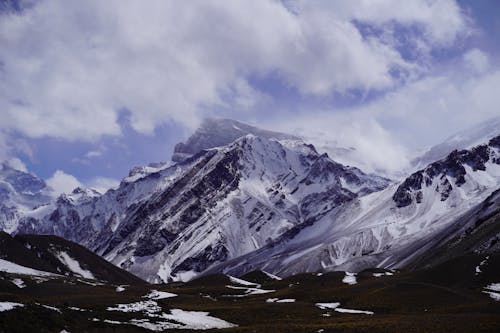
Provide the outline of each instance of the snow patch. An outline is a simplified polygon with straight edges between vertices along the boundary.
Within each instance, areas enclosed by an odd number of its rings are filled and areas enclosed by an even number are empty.
[[[141,301],[133,303],[123,304],[117,304],[116,307],[109,307],[108,306],[107,311],[109,311],[132,312],[143,312],[151,314],[161,311],[161,307],[159,306],[158,306],[157,302],[150,300],[146,301]]]
[[[154,300],[156,300],[168,298],[176,297],[179,295],[172,293],[154,290],[151,290],[151,292],[143,297],[148,298]]]
[[[268,303],[293,303],[297,301],[294,299],[284,299],[274,298],[270,298],[265,301]]]
[[[355,273],[345,272],[345,275],[343,279],[342,278],[342,282],[350,285],[354,285],[357,284],[356,275]]]
[[[60,313],[62,313],[61,310],[56,307],[51,306],[47,305],[40,304],[38,303],[34,303],[36,304],[50,310]]]
[[[90,271],[86,270],[81,267],[79,262],[69,256],[66,252],[62,251],[61,251],[55,255],[68,269],[74,273],[79,275],[84,278],[96,280],[94,276]]]
[[[316,303],[315,305],[321,309],[324,310],[330,310],[330,309],[340,313],[362,314],[365,314],[372,315],[375,313],[371,311],[359,310],[349,309],[343,308],[339,308],[340,304],[339,302],[334,302],[332,303]]]
[[[330,303],[316,303],[315,305],[321,309],[323,310],[330,309],[334,309],[341,305],[340,304],[339,302],[334,302]]]
[[[373,314],[375,313],[371,311],[359,310],[350,309],[340,308],[335,308],[334,311],[342,313],[360,314],[374,315]]]
[[[10,302],[6,301],[8,302],[0,302],[0,312],[9,311],[17,307],[24,307],[24,305],[19,303],[11,302]]]
[[[500,301],[500,283],[493,283],[489,285],[484,288],[487,289],[482,292],[488,294],[491,298],[497,301]]]
[[[119,304],[115,307],[108,307],[107,311],[136,312],[144,312],[149,318],[155,318],[155,322],[151,322],[149,319],[133,319],[128,322],[122,322],[107,320],[102,321],[112,324],[128,324],[133,325],[154,331],[163,331],[169,329],[188,329],[197,330],[218,329],[235,327],[236,325],[215,317],[209,316],[209,312],[187,311],[179,309],[171,309],[169,314],[163,312],[160,306],[153,300],[144,301],[127,304]],[[100,319],[94,318],[93,321],[101,321]],[[157,321],[162,319],[168,321]]]
[[[480,275],[478,274],[482,273],[481,267],[486,264],[488,259],[489,259],[489,256],[488,256],[483,260],[481,261],[479,265],[475,267],[475,268],[476,275]]]
[[[16,264],[2,259],[0,259],[0,271],[1,271],[13,274],[21,274],[25,275],[42,276],[57,276],[56,274],[37,270]]]
[[[256,295],[270,293],[277,291],[275,290],[268,290],[260,289],[260,285],[256,285],[258,286],[257,288],[251,287],[250,288],[227,285],[226,287],[231,289],[244,290],[244,294],[240,295],[223,295],[226,297],[244,297],[252,295]]]
[[[235,283],[240,285],[251,286],[259,286],[260,288],[260,285],[256,283],[251,282],[241,279],[234,277],[228,275],[229,278],[232,283]]]
[[[25,288],[26,286],[25,282],[22,279],[18,278],[14,278],[16,279],[12,279],[11,282],[17,286],[19,288]]]
[[[78,311],[82,312],[87,311],[87,310],[76,307],[69,307],[67,308],[74,311]]]

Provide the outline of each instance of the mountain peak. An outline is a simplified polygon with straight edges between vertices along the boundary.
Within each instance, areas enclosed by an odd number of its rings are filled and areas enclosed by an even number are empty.
[[[234,141],[239,138],[249,134],[266,138],[274,138],[278,140],[296,140],[300,138],[288,134],[261,129],[257,127],[230,119],[225,119],[205,118],[198,129],[184,142],[179,143],[175,146],[172,161],[177,162],[183,161],[204,149],[208,149],[226,145]]]

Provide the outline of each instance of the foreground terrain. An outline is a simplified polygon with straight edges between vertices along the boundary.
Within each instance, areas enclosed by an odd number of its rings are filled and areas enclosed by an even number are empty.
[[[494,254],[487,257],[468,255],[446,262],[427,270],[413,271],[366,270],[355,275],[343,272],[301,274],[282,279],[260,271],[251,272],[237,279],[223,274],[205,276],[190,282],[153,285],[139,282],[133,285],[120,285],[75,277],[52,275],[17,274],[0,272],[0,332],[138,332],[213,329],[220,332],[494,332],[500,331],[500,255]]]

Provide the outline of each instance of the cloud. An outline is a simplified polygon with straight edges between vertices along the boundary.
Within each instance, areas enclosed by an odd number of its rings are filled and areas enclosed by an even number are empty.
[[[22,171],[24,172],[28,172],[28,170],[26,166],[23,161],[22,161],[18,158],[13,157],[13,158],[8,159],[6,162],[7,165],[16,170]]]
[[[102,156],[102,151],[95,150],[93,151],[88,151],[85,155],[86,159],[87,157],[88,159]]]
[[[478,75],[461,75],[467,71],[458,66],[454,68],[455,73],[431,76],[416,81],[373,102],[359,108],[358,112],[370,115],[376,119],[386,128],[390,128],[393,135],[404,145],[414,149],[434,144],[443,140],[452,133],[471,126],[477,123],[499,115],[498,108],[499,101],[497,88],[500,84],[500,69]]]
[[[395,34],[396,25],[416,27],[417,33],[407,36],[424,49],[447,45],[468,31],[467,21],[456,2],[451,0],[402,2],[393,0],[381,1],[295,1],[283,3],[269,0],[251,1],[149,1],[146,5],[140,1],[96,0],[70,2],[59,0],[43,0],[17,14],[3,14],[0,21],[2,44],[0,51],[0,106],[3,128],[12,129],[33,138],[48,136],[74,140],[97,140],[104,135],[116,136],[122,134],[119,122],[120,112],[128,111],[132,128],[141,133],[152,133],[157,126],[172,121],[193,128],[205,113],[216,113],[219,106],[235,106],[235,110],[248,110],[266,94],[257,87],[249,85],[249,77],[276,77],[279,82],[303,95],[322,96],[351,89],[378,90],[391,89],[424,70],[419,64],[404,58],[395,39],[386,36]],[[381,33],[364,35],[356,22],[375,26]]]
[[[484,73],[489,69],[490,65],[489,56],[484,52],[476,48],[475,48],[466,52],[463,56],[464,61],[466,65],[471,69],[478,73]]]
[[[120,183],[118,180],[112,178],[102,177],[97,177],[92,179],[87,183],[87,187],[95,189],[101,193],[105,193],[107,190],[118,187]]]
[[[332,159],[343,164],[359,167],[365,172],[381,174],[390,177],[398,177],[398,173],[410,166],[407,151],[401,143],[379,124],[377,120],[365,113],[356,111],[344,112],[334,112],[325,110],[315,112],[313,117],[306,113],[275,125],[283,131],[292,132],[302,137],[308,142],[313,143],[319,152],[327,152]]]
[[[56,170],[53,176],[46,180],[47,185],[52,188],[55,194],[58,195],[64,193],[71,193],[75,188],[83,186],[78,179],[72,175],[68,174],[61,170]]]
[[[489,65],[489,55],[477,49],[473,49],[465,54],[462,62],[455,63],[451,70],[426,76],[412,81],[400,88],[379,96],[366,103],[317,111],[309,110],[274,125],[284,131],[293,131],[315,144],[319,150],[328,152],[331,157],[342,163],[352,164],[361,168],[365,171],[397,176],[398,172],[410,167],[409,160],[427,148],[446,139],[453,133],[499,116],[498,106],[500,102],[497,89],[500,85],[500,69]]]

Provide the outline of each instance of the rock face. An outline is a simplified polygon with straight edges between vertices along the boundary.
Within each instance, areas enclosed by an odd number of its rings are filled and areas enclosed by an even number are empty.
[[[239,138],[249,134],[269,139],[273,138],[279,140],[297,140],[298,138],[292,135],[264,130],[253,126],[229,119],[211,119],[209,118],[204,120],[199,128],[195,132],[185,143],[179,143],[175,146],[172,161],[176,162],[180,162],[205,149],[224,146],[231,143]]]
[[[320,154],[311,146],[296,140],[278,140],[252,135],[246,135],[223,147],[202,151],[181,163],[149,173],[141,172],[139,178],[134,173],[123,181],[118,189],[109,191],[101,196],[93,196],[81,190],[60,197],[53,212],[38,221],[24,220],[18,232],[55,234],[80,243],[95,251],[119,266],[150,281],[165,281],[191,278],[218,264],[264,247],[281,237],[292,237],[305,227],[313,224],[334,209],[356,198],[385,188],[389,181],[380,177],[365,174],[358,169],[344,166],[333,161],[325,154]]]

